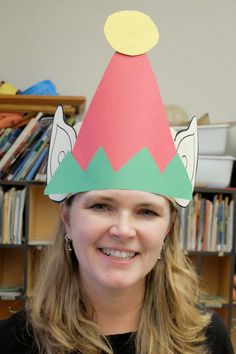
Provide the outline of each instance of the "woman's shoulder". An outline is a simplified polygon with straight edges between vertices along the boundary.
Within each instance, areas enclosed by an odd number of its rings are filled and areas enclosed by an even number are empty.
[[[217,354],[234,354],[234,352],[230,338],[230,337],[224,324],[221,318],[218,314],[214,312],[211,317],[211,321],[207,329],[206,335],[207,337],[207,344],[212,353]]]
[[[0,354],[15,354],[38,353],[34,349],[34,342],[32,334],[27,323],[26,315],[25,311],[21,311],[11,316],[11,317],[6,320],[0,320]]]

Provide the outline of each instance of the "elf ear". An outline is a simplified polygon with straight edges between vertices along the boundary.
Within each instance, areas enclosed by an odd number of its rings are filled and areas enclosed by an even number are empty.
[[[192,190],[194,189],[194,185],[195,181],[197,167],[198,153],[198,143],[197,126],[197,122],[196,117],[193,117],[187,129],[177,132],[174,137],[174,141],[176,149],[185,167],[192,185]],[[180,199],[175,199],[180,206],[185,207],[189,204],[190,200]]]
[[[76,140],[76,133],[74,129],[70,125],[66,124],[64,114],[63,107],[59,106],[56,111],[54,117],[51,135],[50,142],[48,158],[47,169],[47,184],[48,184],[67,152],[72,150]],[[52,195],[49,195],[50,199],[51,199],[57,202],[61,202],[66,198],[67,194],[56,194]]]

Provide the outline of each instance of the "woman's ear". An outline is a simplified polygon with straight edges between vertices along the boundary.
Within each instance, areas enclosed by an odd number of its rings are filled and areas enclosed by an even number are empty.
[[[61,219],[64,225],[65,230],[67,234],[70,234],[70,224],[69,209],[67,205],[65,204],[67,203],[63,203],[61,204],[60,205],[60,211]]]

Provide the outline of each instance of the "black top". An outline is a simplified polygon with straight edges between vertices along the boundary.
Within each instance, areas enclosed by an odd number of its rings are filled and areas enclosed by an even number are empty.
[[[21,311],[6,320],[0,321],[0,354],[39,354],[33,337],[29,329],[27,331],[26,322],[26,316],[24,311]],[[232,354],[234,353],[231,342],[225,327],[219,315],[213,314],[211,322],[207,330],[207,345],[212,354]],[[107,337],[112,345],[115,354],[135,354],[133,337],[129,332],[124,334],[112,335]]]

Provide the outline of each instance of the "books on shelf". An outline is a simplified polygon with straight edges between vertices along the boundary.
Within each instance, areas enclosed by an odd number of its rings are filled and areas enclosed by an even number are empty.
[[[10,181],[39,181],[46,182],[47,157],[49,148],[49,143],[51,132],[53,119],[53,115],[40,113],[35,116],[36,113],[27,113],[21,124],[14,127],[8,127],[0,129],[0,179]],[[75,116],[67,116],[67,123],[71,125],[75,124],[76,121]],[[67,101],[65,97],[63,100]],[[25,99],[29,99],[27,96]],[[41,98],[37,98],[39,101]]]
[[[25,203],[26,188],[21,189],[17,189],[14,187],[4,192],[1,188],[0,194],[3,197],[0,197],[0,211],[1,209],[0,216],[1,224],[0,239],[0,243],[7,244],[13,244],[15,245],[22,244],[23,232],[23,214]]]
[[[51,121],[40,121],[35,124],[34,129],[30,138],[22,145],[21,144],[21,149],[17,149],[12,157],[10,158],[1,172],[1,178],[11,181],[14,180],[14,181],[33,180],[36,173],[48,151],[49,142],[51,130]]]
[[[4,155],[0,161],[0,169],[1,173],[6,169],[9,163],[24,146],[25,144],[32,134],[34,128],[36,124],[42,115],[40,112],[36,117],[31,119],[25,127],[11,146],[10,148]]]
[[[200,193],[195,193],[193,200],[187,208],[180,208],[179,213],[179,222],[180,226],[179,231],[180,244],[182,249],[188,251],[224,252],[231,252],[233,243],[233,227],[234,201],[229,199],[228,195],[216,194],[212,200],[209,200],[203,197]]]
[[[2,129],[0,133],[0,158],[2,158],[17,138],[21,132],[21,129],[17,128],[16,129],[10,128],[6,128],[8,129]]]
[[[53,241],[51,240],[29,240],[28,243],[29,246],[36,246],[40,247],[41,246],[47,246],[51,244],[52,244]]]
[[[2,300],[14,299],[22,294],[22,288],[17,286],[13,286],[9,287],[0,287],[0,296]]]
[[[223,304],[227,304],[227,300],[225,299],[221,296],[214,294],[208,294],[204,296],[202,296],[199,301],[207,307],[212,308],[221,308]]]

